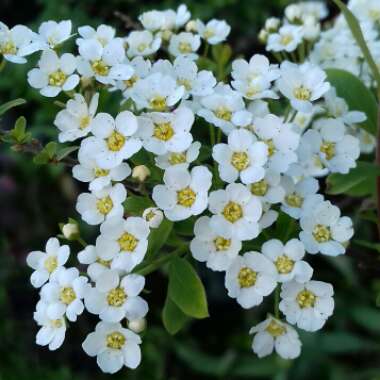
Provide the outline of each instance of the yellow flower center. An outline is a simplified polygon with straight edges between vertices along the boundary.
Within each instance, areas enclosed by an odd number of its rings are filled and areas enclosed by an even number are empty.
[[[330,240],[331,238],[331,232],[329,227],[324,225],[318,224],[314,227],[313,233],[312,233],[316,241],[320,243],[324,243]]]
[[[272,319],[268,326],[267,326],[265,330],[273,337],[276,338],[282,335],[286,332],[286,328],[283,325]]]
[[[251,192],[253,195],[260,196],[265,196],[268,190],[269,186],[267,182],[266,182],[264,178],[263,180],[251,184]]]
[[[94,169],[94,174],[96,178],[107,176],[109,174],[110,170],[104,169],[102,169],[97,167],[95,168]]]
[[[91,117],[89,116],[86,116],[82,117],[80,121],[79,128],[82,130],[86,128],[87,128],[91,121]]]
[[[293,40],[293,36],[290,34],[286,34],[281,36],[280,43],[285,46],[289,45]]]
[[[246,96],[249,97],[253,97],[258,94],[261,90],[261,87],[258,85],[256,85],[250,84],[246,92]]]
[[[113,131],[111,135],[107,138],[107,145],[109,150],[114,152],[119,151],[121,150],[125,143],[126,139],[123,135],[116,131]]]
[[[374,21],[380,21],[380,9],[370,9],[369,14],[370,18]]]
[[[166,107],[166,98],[162,96],[154,96],[150,101],[150,108],[151,108],[156,111],[164,111]]]
[[[325,142],[321,145],[320,150],[321,152],[325,154],[327,160],[331,160],[335,155],[335,143],[331,142]]]
[[[276,149],[274,143],[272,139],[268,139],[270,140],[266,140],[265,142],[267,146],[268,150],[268,156],[271,157],[276,151]]]
[[[148,44],[144,43],[142,43],[138,45],[137,50],[141,53],[145,51],[148,47]]]
[[[61,289],[60,294],[60,298],[61,302],[67,305],[68,305],[73,302],[76,298],[76,296],[75,292],[72,287],[65,287]]]
[[[12,41],[8,41],[6,42],[0,46],[0,53],[2,53],[4,55],[14,55],[17,53],[17,49],[15,45]]]
[[[152,220],[156,215],[154,212],[154,210],[153,212],[152,210],[148,212],[145,217],[146,221],[148,221],[148,222]]]
[[[181,54],[187,54],[192,52],[192,48],[190,43],[186,42],[180,42],[178,45],[178,50],[179,50]]]
[[[112,260],[106,260],[99,258],[97,258],[96,261],[98,263],[105,267],[110,268]]]
[[[249,165],[250,161],[247,153],[245,152],[234,152],[232,155],[231,160],[231,164],[239,171],[245,170]]]
[[[166,141],[170,140],[173,136],[174,134],[174,130],[172,127],[170,122],[156,124],[154,124],[153,136],[158,139],[162,141]]]
[[[296,299],[300,308],[302,309],[307,308],[314,307],[316,300],[316,295],[312,292],[306,289],[304,289],[297,295]]]
[[[184,163],[186,162],[186,155],[183,153],[171,153],[168,159],[168,160],[171,165],[174,165]]]
[[[133,87],[135,83],[139,80],[139,77],[135,75],[133,75],[130,79],[126,80],[124,80],[124,84],[125,84],[127,88],[129,88]]]
[[[241,288],[247,288],[252,286],[255,285],[257,278],[257,272],[253,271],[252,269],[247,267],[243,267],[239,272],[238,277],[238,281]]]
[[[44,268],[50,273],[51,273],[57,268],[58,264],[58,260],[56,256],[48,256],[44,262]]]
[[[124,251],[133,252],[135,249],[139,241],[136,237],[131,234],[127,232],[124,232],[118,240],[119,245],[121,250]]]
[[[63,86],[63,85],[65,82],[67,77],[65,73],[61,70],[60,69],[54,72],[49,75],[49,85],[59,87]]]
[[[218,107],[214,112],[215,116],[220,119],[227,121],[231,121],[232,117],[232,112],[226,107]]]
[[[243,217],[243,212],[242,208],[238,203],[230,201],[224,208],[223,211],[223,215],[225,219],[232,223],[234,223],[238,220]]]
[[[121,307],[124,303],[127,297],[127,296],[123,289],[119,287],[118,287],[109,291],[107,295],[107,301],[110,306],[117,307]]]
[[[294,261],[287,256],[286,255],[282,255],[277,258],[275,262],[275,267],[276,265],[277,271],[281,274],[286,274],[290,273],[293,269],[294,265]]]
[[[231,239],[226,239],[220,236],[218,236],[218,237],[214,239],[214,244],[216,251],[225,251],[229,249],[231,245]]]
[[[181,79],[177,79],[177,84],[180,85],[184,86],[187,91],[189,91],[193,88],[192,87],[190,80],[183,78]]]
[[[122,333],[118,332],[114,332],[112,333],[107,335],[106,340],[106,344],[108,348],[119,350],[123,347],[126,341],[126,339],[124,335]]]
[[[100,76],[107,76],[109,72],[109,68],[105,63],[103,60],[97,60],[92,62],[91,66],[94,73]]]
[[[205,39],[207,39],[211,38],[215,35],[215,31],[213,29],[207,28],[206,28],[203,35]]]
[[[56,320],[51,320],[50,323],[51,327],[55,328],[57,329],[62,327],[63,325],[63,321],[60,319],[54,319]]]
[[[187,187],[177,192],[177,203],[182,206],[187,207],[191,207],[194,203],[196,199],[196,195],[194,191],[189,187]]]
[[[97,210],[102,214],[105,215],[109,213],[112,210],[113,206],[113,202],[110,196],[106,196],[106,197],[98,199],[96,203]]]
[[[311,96],[311,91],[303,86],[301,84],[301,86],[294,89],[293,93],[296,99],[303,101],[307,101],[310,100]]]
[[[286,202],[289,206],[299,208],[302,206],[303,202],[303,198],[297,194],[295,193],[293,193],[286,196],[285,199]]]

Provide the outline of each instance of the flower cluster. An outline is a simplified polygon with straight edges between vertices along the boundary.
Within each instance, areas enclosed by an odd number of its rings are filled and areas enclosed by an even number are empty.
[[[183,4],[176,10],[146,12],[138,18],[144,28],[119,38],[112,27],[101,25],[97,29],[87,26],[78,27],[76,42],[78,53],[58,54],[56,48],[73,36],[70,21],[43,23],[36,34],[25,28],[0,28],[0,53],[9,61],[24,63],[26,55],[42,50],[38,66],[28,73],[28,83],[46,97],[69,96],[64,108],[57,113],[54,124],[59,131],[59,143],[81,140],[76,163],[72,170],[73,178],[88,184],[88,190],[79,195],[76,208],[84,222],[101,228],[94,245],[86,245],[76,258],[87,270],[81,274],[76,267],[67,267],[71,250],[54,238],[49,239],[44,252],[30,252],[27,262],[34,271],[30,280],[41,296],[34,318],[40,327],[36,342],[55,350],[63,343],[66,329],[85,310],[98,316],[101,321],[83,343],[83,349],[88,355],[97,357],[97,363],[104,372],[113,373],[124,367],[136,368],[141,361],[140,336],[121,324],[126,319],[130,325],[146,316],[149,306],[140,295],[145,285],[145,279],[137,269],[145,262],[151,230],[159,228],[164,218],[172,222],[188,220],[193,225],[194,235],[190,241],[184,241],[194,258],[212,270],[225,272],[225,285],[228,294],[246,310],[260,304],[275,291],[280,299],[276,307],[285,315],[282,320],[279,312],[252,328],[254,352],[261,358],[275,350],[284,358],[295,358],[300,354],[301,344],[294,326],[307,331],[315,331],[323,327],[334,308],[332,285],[312,279],[314,272],[308,261],[309,254],[342,255],[353,233],[352,221],[320,194],[318,179],[330,173],[346,173],[355,166],[361,150],[360,142],[353,131],[356,123],[365,120],[365,114],[351,111],[327,81],[325,72],[313,62],[272,64],[264,55],[253,55],[249,61],[237,59],[232,62],[231,80],[218,81],[212,71],[198,68],[200,49],[207,55],[209,45],[218,45],[227,38],[230,28],[225,21],[212,20],[205,24],[199,20],[190,20],[191,14]],[[287,23],[281,27],[275,20],[268,21],[268,51],[293,53],[305,41],[317,39],[319,22],[327,12],[321,4],[301,3],[297,7],[287,9]],[[154,207],[145,208],[138,216],[129,215],[123,207],[131,192],[150,197]],[[98,111],[99,99],[104,90],[119,98],[122,106],[116,115]],[[281,242],[271,228],[280,215],[296,220],[292,234]],[[135,157],[145,153],[145,166],[135,166]],[[155,58],[158,51],[169,58]],[[205,137],[209,127],[210,145]],[[151,171],[157,174],[147,182]]]

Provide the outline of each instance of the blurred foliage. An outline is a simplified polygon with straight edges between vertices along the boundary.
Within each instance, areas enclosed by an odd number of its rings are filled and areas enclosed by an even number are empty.
[[[344,213],[352,215],[356,226],[356,236],[347,256],[338,259],[313,256],[311,263],[317,270],[317,279],[332,282],[336,290],[336,311],[324,330],[317,333],[303,333],[301,337],[304,345],[302,356],[294,362],[285,361],[273,356],[259,361],[251,352],[251,339],[248,335],[249,328],[264,318],[269,304],[245,312],[226,296],[222,275],[207,270],[200,264],[198,271],[204,282],[209,302],[210,318],[199,321],[181,321],[186,327],[176,336],[170,336],[162,326],[161,315],[168,285],[166,277],[158,272],[148,277],[146,297],[151,309],[148,318],[148,328],[143,334],[143,363],[136,371],[123,371],[111,378],[136,380],[237,379],[309,380],[380,380],[380,312],[376,307],[376,298],[380,291],[380,274],[378,245],[369,245],[362,242],[377,240],[371,201],[364,205],[357,198],[333,197]],[[28,251],[41,248],[49,236],[59,233],[58,223],[75,214],[74,204],[81,187],[61,165],[38,166],[24,156],[0,145],[0,380],[101,380],[110,378],[100,372],[94,359],[87,357],[81,349],[81,342],[97,321],[90,316],[81,317],[75,328],[69,329],[65,343],[58,353],[36,346],[34,340],[37,329],[32,318],[38,294],[29,284],[29,271],[25,266],[25,257]],[[126,30],[124,23],[114,12],[119,11],[134,20],[145,9],[175,7],[180,3],[173,0],[110,0],[102,2],[95,0],[0,0],[0,20],[10,25],[25,23],[35,29],[42,20],[71,18],[75,25],[107,23],[114,25],[121,33]],[[211,0],[205,1],[187,0],[187,4],[195,16],[205,20],[213,17],[225,19],[232,25],[231,45],[235,54],[250,55],[262,49],[257,43],[256,35],[268,15],[280,15],[288,0]],[[56,137],[52,122],[59,108],[46,101],[26,84],[26,73],[36,62],[32,60],[27,66],[8,65],[0,75],[0,104],[21,97],[27,99],[27,103],[7,112],[1,121],[1,128],[9,129],[14,126],[18,115],[26,115],[27,131],[47,142]],[[112,110],[118,104],[106,94],[102,94],[101,110]],[[95,229],[86,226],[85,235],[89,240],[94,237]],[[177,224],[181,228],[186,235],[186,225]],[[81,248],[73,243],[74,253]],[[18,132],[24,132],[21,120]],[[279,233],[290,231],[281,227]]]

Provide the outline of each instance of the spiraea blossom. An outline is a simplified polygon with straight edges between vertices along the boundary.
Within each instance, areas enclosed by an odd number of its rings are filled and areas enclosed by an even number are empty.
[[[99,320],[82,344],[84,351],[95,359],[103,372],[114,373],[125,367],[135,369],[141,361],[139,326],[145,326],[149,306],[142,296],[147,275],[163,268],[162,274],[169,277],[169,294],[175,281],[183,281],[178,262],[190,268],[196,261],[213,271],[224,272],[225,292],[245,310],[274,301],[275,315],[267,317],[251,329],[253,336],[252,350],[261,358],[275,352],[286,360],[300,356],[301,342],[295,327],[313,332],[323,327],[334,308],[333,285],[314,280],[319,274],[318,262],[311,268],[308,254],[344,255],[353,234],[353,221],[324,197],[318,180],[332,173],[343,175],[356,167],[361,152],[370,153],[376,138],[362,128],[368,116],[347,101],[324,70],[331,63],[357,72],[359,58],[362,65],[360,75],[370,87],[373,79],[341,17],[334,24],[332,31],[324,31],[321,22],[327,15],[326,7],[316,2],[303,2],[286,8],[284,18],[269,18],[259,36],[267,45],[268,56],[254,54],[250,59],[231,57],[226,41],[231,29],[225,20],[195,21],[185,4],[173,9],[148,11],[139,16],[140,26],[123,34],[110,25],[76,27],[70,20],[44,22],[36,33],[23,26],[7,27],[0,23],[0,58],[16,63],[25,63],[28,55],[39,52],[38,66],[28,73],[28,83],[46,97],[60,96],[52,123],[58,128],[57,152],[48,162],[71,166],[69,172],[78,182],[77,219],[60,225],[62,234],[48,240],[45,251],[32,251],[26,259],[32,269],[31,284],[41,292],[34,317],[39,329],[35,342],[55,350],[64,342],[66,330],[86,312]],[[362,0],[350,0],[350,6],[364,20],[373,19],[363,33],[374,49],[379,39],[376,1],[368,6],[374,12],[359,11]],[[199,301],[193,291],[185,295],[191,305],[206,305],[206,300]],[[162,287],[148,287],[152,293],[163,292]],[[170,316],[165,315],[165,326],[170,332]],[[170,296],[166,298],[175,304],[179,300]],[[65,43],[74,36],[76,44]],[[67,267],[71,248],[74,252]],[[189,311],[177,305],[185,315]]]

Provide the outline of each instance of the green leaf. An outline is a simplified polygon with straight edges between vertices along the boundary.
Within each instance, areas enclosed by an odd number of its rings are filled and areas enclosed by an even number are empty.
[[[49,163],[54,157],[56,153],[58,145],[56,142],[50,142],[33,158],[33,162],[37,165],[43,165]]]
[[[380,334],[380,311],[366,306],[359,306],[353,307],[348,308],[350,314],[355,322],[365,329],[377,334]]]
[[[144,210],[154,205],[151,199],[147,197],[141,196],[129,195],[124,203],[124,208],[127,213],[136,216],[141,216]]]
[[[251,357],[244,357],[239,360],[236,364],[231,372],[231,375],[241,378],[248,378],[250,379],[258,377],[273,378],[273,376],[279,373],[280,369],[277,361],[276,361],[274,356],[263,358],[258,360]]]
[[[162,316],[163,324],[165,328],[171,335],[175,335],[179,331],[180,331],[189,319],[170,298],[171,297],[167,296],[164,307],[162,312]]]
[[[58,161],[60,161],[69,155],[73,152],[79,149],[79,146],[69,146],[59,149],[59,151],[57,153],[56,157]]]
[[[337,354],[350,353],[370,351],[378,350],[380,346],[379,344],[374,342],[355,334],[349,333],[342,331],[337,331],[330,333],[326,332],[321,336],[319,344],[319,349],[324,352],[332,354]]]
[[[376,179],[380,174],[380,168],[373,163],[357,161],[357,167],[353,169],[347,174],[343,175],[344,174],[335,173],[328,176],[327,181],[327,193],[331,195],[346,194],[350,196],[359,197],[374,195],[376,192]]]
[[[151,229],[151,231],[148,240],[148,245],[147,258],[150,258],[156,255],[160,250],[167,240],[172,230],[173,226],[173,222],[166,219],[165,218],[157,229]]]
[[[25,117],[21,116],[16,120],[14,128],[9,132],[9,136],[10,136],[12,140],[18,144],[23,144],[31,140],[31,133],[26,133],[26,121]]]
[[[176,257],[171,260],[169,271],[169,285],[168,292],[169,296],[182,311],[189,316],[200,319],[205,318],[209,316],[205,290],[199,277],[192,265],[187,260]]]
[[[23,99],[20,98],[13,100],[6,103],[0,106],[0,116],[2,116],[6,112],[11,109],[18,106],[25,104],[27,102]]]
[[[232,50],[229,44],[218,44],[212,46],[212,56],[214,60],[217,64],[221,66],[225,66],[229,61],[231,58],[232,54]]]
[[[376,252],[380,253],[380,243],[375,243],[362,240],[354,240],[354,243],[365,248],[376,251]]]
[[[345,100],[348,106],[351,111],[360,111],[365,113],[368,119],[359,125],[375,136],[377,132],[377,121],[378,107],[375,96],[373,94],[358,77],[344,70],[336,69],[327,69],[326,71],[328,79],[332,86],[336,88],[337,95]]]
[[[362,52],[364,57],[368,64],[377,83],[377,86],[380,87],[380,72],[376,63],[365,40],[361,27],[359,22],[355,16],[341,0],[332,0],[340,9],[343,14],[350,29],[354,37]]]

